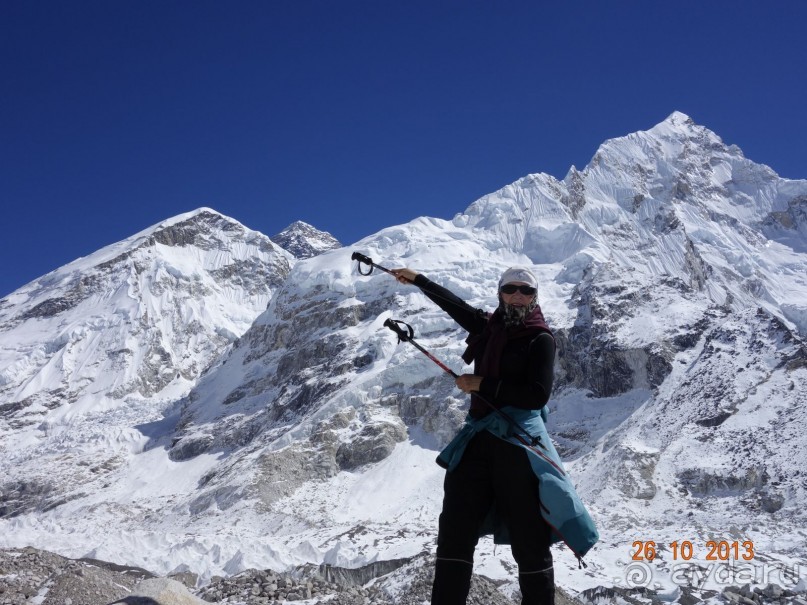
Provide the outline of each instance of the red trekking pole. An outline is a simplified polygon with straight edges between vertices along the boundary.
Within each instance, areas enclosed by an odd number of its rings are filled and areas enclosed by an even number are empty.
[[[498,414],[514,428],[521,432],[514,435],[523,445],[531,449],[548,462],[560,472],[565,475],[564,471],[552,460],[533,448],[537,445],[546,450],[546,446],[542,444],[540,438],[534,436],[509,415],[494,405],[479,393],[473,393],[494,412]],[[409,342],[452,377],[457,379],[458,375],[414,340],[414,330],[410,325],[402,321],[389,318],[382,324],[395,332],[398,337],[399,342]]]

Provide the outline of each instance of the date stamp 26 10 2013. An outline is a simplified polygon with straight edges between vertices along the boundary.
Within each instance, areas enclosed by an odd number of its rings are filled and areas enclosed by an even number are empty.
[[[706,541],[704,549],[697,548],[691,540],[676,540],[666,545],[670,551],[672,559],[687,561],[693,559],[700,559],[708,561],[752,561],[755,556],[754,543],[749,540],[740,541],[714,540]],[[636,561],[653,561],[659,554],[659,545],[654,541],[636,540],[632,542],[631,560]]]

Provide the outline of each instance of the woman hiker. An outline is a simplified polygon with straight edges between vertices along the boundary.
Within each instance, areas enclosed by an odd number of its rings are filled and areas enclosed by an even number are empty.
[[[472,307],[446,289],[408,267],[390,271],[402,283],[412,283],[453,318],[469,334],[463,360],[474,365],[474,374],[463,374],[456,379],[457,388],[471,395],[470,409],[462,430],[438,457],[438,463],[446,468],[443,507],[439,520],[435,573],[431,605],[465,605],[470,586],[474,553],[479,537],[492,532],[497,543],[509,543],[518,566],[522,605],[550,605],[554,603],[554,575],[550,544],[563,538],[580,559],[598,538],[593,522],[576,495],[544,428],[545,407],[552,389],[555,342],[537,301],[537,278],[527,267],[511,267],[505,271],[498,282],[498,308],[491,314]]]

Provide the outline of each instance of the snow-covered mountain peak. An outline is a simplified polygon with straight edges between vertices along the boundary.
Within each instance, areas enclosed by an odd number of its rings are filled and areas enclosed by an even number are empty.
[[[122,261],[139,248],[152,248],[157,245],[172,247],[195,246],[201,249],[224,248],[231,237],[247,242],[260,248],[265,252],[293,258],[273,244],[270,239],[256,231],[250,230],[236,220],[207,207],[202,207],[190,212],[180,214],[155,224],[124,239],[104,247],[85,257],[81,257],[20,288],[3,299],[4,304],[0,306],[0,310],[6,306],[25,304],[31,299],[31,292],[45,291],[52,286],[62,284],[73,276],[88,272],[97,267],[105,267],[107,263]],[[4,318],[0,312],[0,322]]]
[[[482,198],[452,220],[456,227],[472,229],[477,239],[490,250],[507,249],[524,254],[533,264],[564,263],[558,274],[561,281],[577,284],[583,275],[606,265],[646,280],[666,279],[671,276],[698,289],[704,289],[716,304],[752,305],[751,292],[768,292],[769,308],[792,322],[803,334],[807,329],[804,304],[798,301],[797,289],[788,292],[774,285],[787,264],[802,263],[791,255],[801,250],[802,235],[807,234],[807,182],[782,179],[768,167],[748,160],[737,147],[724,145],[719,136],[677,111],[655,127],[604,142],[582,172],[573,168],[562,182],[546,174],[531,175]],[[765,248],[777,249],[783,265],[765,261]]]
[[[659,133],[666,131],[671,133],[675,131],[686,136],[691,137],[696,131],[707,130],[704,126],[699,125],[688,115],[679,111],[673,111],[670,115],[661,122],[648,130],[648,132]]]
[[[668,123],[672,125],[682,124],[691,125],[689,126],[695,125],[694,120],[688,115],[680,111],[675,110],[661,123]]]
[[[182,213],[166,218],[133,236],[136,237],[142,234],[173,226],[178,223],[193,222],[197,219],[206,220],[223,220],[243,227],[243,225],[233,218],[225,215],[210,207],[202,206],[190,211]]]
[[[155,400],[177,397],[188,389],[217,354],[244,332],[265,307],[289,271],[294,258],[260,234],[213,210],[203,208],[162,222],[45,275],[7,296],[0,307],[0,401],[15,413],[4,415],[9,424],[0,428],[34,426],[40,421],[49,425],[133,398]]]
[[[144,239],[151,244],[157,243],[168,246],[195,246],[206,249],[217,247],[222,248],[230,245],[230,239],[247,242],[261,248],[265,251],[282,254],[270,239],[256,231],[250,230],[238,221],[209,208],[203,207],[191,212],[181,214],[164,221],[134,236],[135,241]]]
[[[603,174],[596,172],[601,163],[606,163],[610,172],[616,168],[629,171],[624,180],[633,180],[642,171],[668,177],[681,170],[683,164],[693,159],[709,161],[713,158],[728,156],[742,158],[742,154],[736,147],[730,149],[725,146],[719,136],[707,128],[697,124],[688,116],[679,112],[674,112],[665,120],[645,131],[640,131],[606,141],[602,143],[583,173],[597,173],[599,179]],[[620,177],[618,173],[612,173],[611,177]]]
[[[296,221],[270,239],[299,259],[309,258],[330,250],[341,247],[340,242],[329,233],[321,231],[302,221]]]
[[[201,215],[215,216],[230,222],[241,224],[236,219],[227,216],[210,207],[202,206],[193,210],[170,217],[162,221],[153,227],[169,226],[172,224],[185,221]]]

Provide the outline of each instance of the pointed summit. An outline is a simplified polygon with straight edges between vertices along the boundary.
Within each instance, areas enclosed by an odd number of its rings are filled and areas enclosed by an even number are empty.
[[[342,247],[341,243],[329,233],[321,231],[302,221],[296,221],[279,233],[269,238],[275,243],[299,259],[303,259],[318,255],[326,251]]]
[[[706,127],[697,123],[688,115],[678,111],[674,111],[666,119],[644,132],[649,136],[654,136],[663,139],[676,139],[682,141],[690,139],[696,139],[701,146],[703,141],[708,139],[711,144],[723,145],[722,140],[718,135]]]
[[[676,125],[683,124],[692,125],[695,123],[693,119],[685,113],[678,111],[674,111],[663,121],[672,125]]]
[[[635,132],[624,136],[607,140],[601,144],[591,161],[583,171],[585,175],[601,180],[620,181],[623,187],[628,181],[649,183],[656,180],[660,186],[670,178],[688,181],[701,177],[704,182],[722,186],[726,179],[722,176],[732,173],[736,167],[746,162],[741,150],[735,146],[727,146],[716,133],[679,111],[674,111],[665,119],[647,130]],[[759,173],[762,168],[748,165],[743,170]],[[647,197],[648,192],[638,192]],[[715,169],[718,165],[722,166],[721,170]]]

